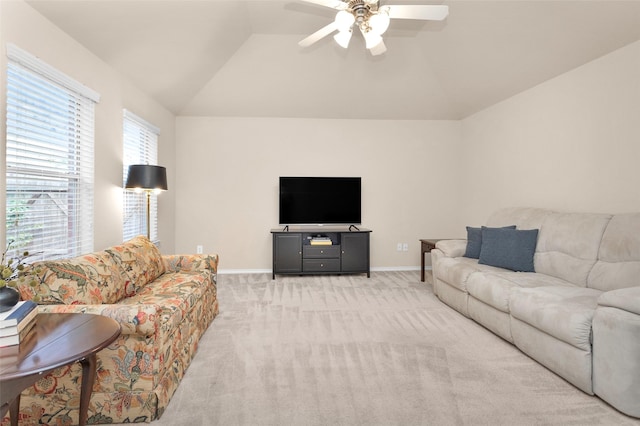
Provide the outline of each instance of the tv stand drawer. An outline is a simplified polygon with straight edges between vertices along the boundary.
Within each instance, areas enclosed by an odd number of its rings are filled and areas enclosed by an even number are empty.
[[[305,245],[303,248],[303,258],[307,259],[312,258],[322,259],[339,258],[340,256],[340,245],[313,246],[309,245]]]
[[[340,272],[340,258],[333,258],[331,259],[303,259],[303,272]]]

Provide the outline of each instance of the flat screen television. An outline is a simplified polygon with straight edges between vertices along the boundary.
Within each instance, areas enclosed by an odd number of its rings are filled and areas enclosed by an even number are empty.
[[[361,224],[361,177],[280,177],[279,186],[279,225],[312,225],[335,224],[356,225]]]

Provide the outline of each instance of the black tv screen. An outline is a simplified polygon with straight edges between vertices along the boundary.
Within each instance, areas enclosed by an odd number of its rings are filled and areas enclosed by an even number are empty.
[[[361,224],[361,177],[280,177],[279,188],[279,223],[283,225],[298,224],[316,225],[323,224]]]

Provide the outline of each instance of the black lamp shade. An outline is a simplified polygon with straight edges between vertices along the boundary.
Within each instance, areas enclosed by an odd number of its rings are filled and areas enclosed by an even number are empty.
[[[125,186],[126,189],[137,189],[152,190],[156,189],[161,190],[168,190],[167,183],[166,168],[161,166],[151,165],[130,165],[128,171],[127,180]]]

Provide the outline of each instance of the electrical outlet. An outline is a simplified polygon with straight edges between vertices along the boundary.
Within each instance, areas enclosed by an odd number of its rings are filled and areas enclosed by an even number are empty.
[[[402,251],[403,245],[402,247],[402,243],[397,243],[397,251]]]
[[[201,245],[197,245],[196,248],[196,253],[198,254],[202,254],[203,252],[203,246]]]
[[[408,243],[403,243],[402,246],[402,251],[406,251],[405,252],[409,250],[409,246]]]

